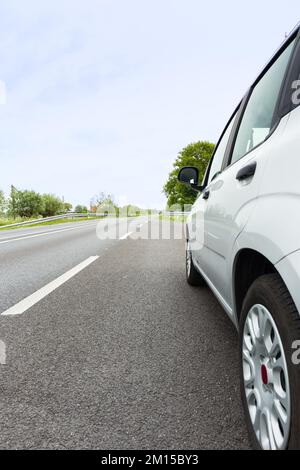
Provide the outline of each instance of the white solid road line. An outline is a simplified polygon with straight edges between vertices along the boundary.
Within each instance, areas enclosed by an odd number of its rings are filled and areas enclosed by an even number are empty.
[[[127,233],[124,236],[120,237],[120,240],[125,240],[129,238],[134,232],[132,231]],[[136,226],[136,230],[140,230],[147,222],[148,224],[148,221],[141,224],[139,224]]]
[[[129,236],[133,234],[133,232],[128,232],[128,233],[121,237],[120,240],[126,240]]]
[[[4,316],[17,315],[21,315],[30,308],[52,292],[66,282],[99,258],[99,256],[92,256],[87,259],[62,275],[37,291],[24,299],[7,310],[0,314]]]
[[[27,235],[25,234],[24,236],[16,238],[11,238],[1,241],[1,238],[0,240],[0,244],[4,244],[12,242],[24,240],[39,237],[58,233],[63,232],[82,229],[88,227],[96,225],[94,223],[90,224],[90,223],[85,225],[81,225],[78,227],[72,227],[58,230],[54,230],[46,232],[39,233],[37,234]]]

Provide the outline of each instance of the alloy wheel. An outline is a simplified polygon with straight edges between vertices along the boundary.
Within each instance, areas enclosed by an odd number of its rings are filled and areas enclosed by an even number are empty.
[[[256,437],[263,450],[281,450],[286,448],[288,443],[291,423],[291,404],[289,380],[286,358],[278,329],[268,309],[262,305],[257,304],[250,309],[245,322],[243,334],[243,346],[242,351],[244,388],[250,417]]]

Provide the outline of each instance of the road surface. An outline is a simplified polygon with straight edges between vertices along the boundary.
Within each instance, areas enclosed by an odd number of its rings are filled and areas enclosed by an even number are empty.
[[[93,221],[0,232],[0,340],[6,344],[6,364],[0,366],[0,448],[83,449],[242,449],[249,447],[239,395],[237,352],[237,333],[208,288],[192,288],[185,283],[183,240],[156,240],[138,239],[138,235],[149,231],[149,225],[143,217],[131,221],[128,229],[126,220],[121,220],[117,240],[99,240],[96,235],[97,222]],[[107,233],[114,229],[108,224]],[[128,230],[134,234],[128,238]]]

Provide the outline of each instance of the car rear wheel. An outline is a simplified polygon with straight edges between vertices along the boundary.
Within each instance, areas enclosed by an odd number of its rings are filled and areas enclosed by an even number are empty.
[[[205,283],[204,279],[203,278],[197,269],[195,268],[192,255],[192,252],[189,245],[189,242],[187,242],[186,247],[186,278],[189,285],[196,286],[204,285]]]
[[[250,288],[244,301],[240,320],[240,366],[242,399],[250,438],[254,448],[268,450],[300,449],[300,402],[299,398],[300,386],[300,366],[293,359],[293,346],[300,337],[300,317],[291,297],[279,275],[275,274],[261,276],[255,281]]]

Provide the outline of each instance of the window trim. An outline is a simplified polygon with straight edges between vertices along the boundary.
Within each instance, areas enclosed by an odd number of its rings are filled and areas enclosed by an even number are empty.
[[[221,168],[221,172],[223,172],[224,168],[224,162],[227,156],[228,149],[229,144],[231,141],[232,134],[235,129],[236,125],[236,122],[241,104],[240,102],[239,104],[231,116],[226,125],[216,145],[213,153],[211,157],[204,176],[202,184],[203,188],[206,188],[208,184],[208,181],[212,164],[215,157],[215,155],[224,136],[229,127],[233,120],[233,127],[230,134],[226,147],[223,158]]]
[[[291,98],[291,86],[294,81],[300,79],[300,30],[299,28],[298,36],[295,49],[293,53],[292,63],[290,64],[290,68],[288,73],[286,77],[286,80],[282,89],[282,93],[280,101],[278,104],[278,116],[280,119],[298,107],[300,104],[296,104],[292,103]]]
[[[242,102],[238,121],[235,126],[234,133],[232,136],[230,149],[227,154],[226,162],[224,162],[224,169],[225,169],[237,163],[263,144],[270,138],[275,131],[284,115],[282,115],[280,106],[288,77],[294,64],[295,59],[298,58],[296,51],[300,44],[300,26],[298,25],[289,36],[274,55],[249,89],[246,94]],[[285,50],[296,38],[296,41],[288,63],[280,89],[280,90],[272,118],[272,126],[268,135],[265,139],[246,153],[238,160],[232,163],[232,158],[235,145],[242,121],[249,102],[253,92],[257,85]]]

